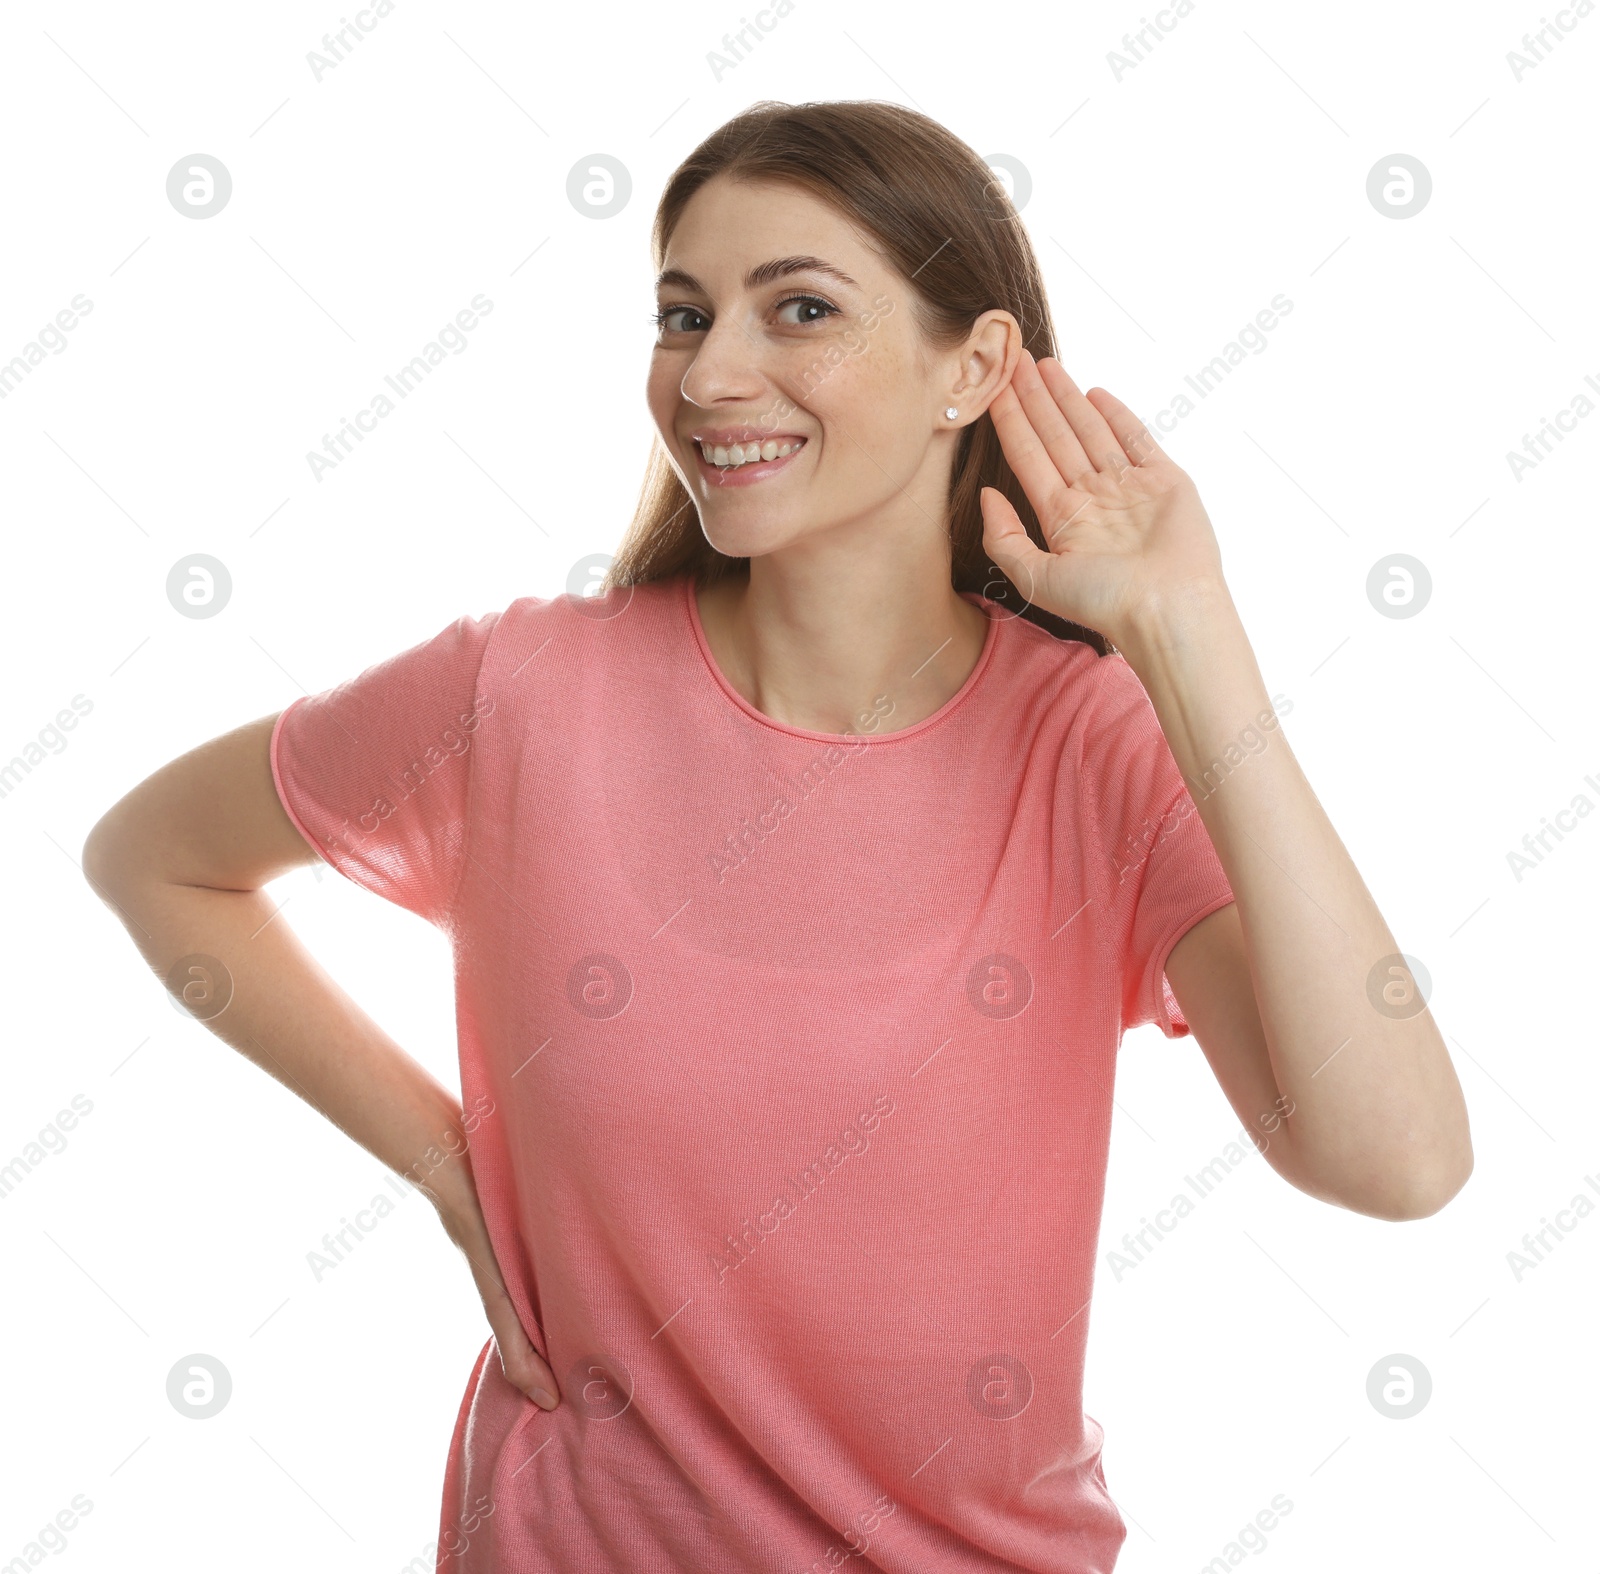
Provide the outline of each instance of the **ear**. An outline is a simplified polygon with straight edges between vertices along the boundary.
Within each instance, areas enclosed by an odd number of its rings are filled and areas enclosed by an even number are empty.
[[[950,392],[968,421],[985,411],[993,399],[1009,382],[1024,349],[1020,326],[1008,311],[994,309],[983,313],[976,320],[966,341],[958,353],[958,374]]]

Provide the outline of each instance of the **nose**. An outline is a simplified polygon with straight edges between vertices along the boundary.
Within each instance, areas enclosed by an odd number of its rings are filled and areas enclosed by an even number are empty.
[[[721,402],[749,402],[759,398],[767,387],[767,381],[761,366],[761,347],[731,312],[718,318],[706,334],[679,387],[684,400],[703,408],[709,408]]]

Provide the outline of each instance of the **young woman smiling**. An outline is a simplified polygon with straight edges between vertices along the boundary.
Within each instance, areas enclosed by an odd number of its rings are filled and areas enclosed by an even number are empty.
[[[1460,1085],[1391,934],[1278,728],[1195,486],[1109,392],[1080,389],[1059,360],[1039,269],[1017,214],[973,150],[927,118],[885,103],[761,104],[719,129],[672,175],[657,212],[658,311],[647,393],[659,440],[637,516],[598,596],[523,597],[170,763],[107,812],[85,845],[85,867],[162,976],[197,952],[226,965],[233,996],[209,1024],[428,1193],[473,1271],[493,1333],[471,1373],[448,1457],[440,1542],[458,1571],[828,1569],[852,1555],[881,1570],[1109,1571],[1125,1534],[1080,1397],[1118,1041],[1136,1023],[1194,1036],[1267,1163],[1305,1193],[1384,1220],[1430,1215],[1462,1187],[1473,1163]],[[315,856],[446,930],[455,953],[463,1102],[489,1114],[463,1135],[462,1108],[320,970],[273,911],[266,882]]]

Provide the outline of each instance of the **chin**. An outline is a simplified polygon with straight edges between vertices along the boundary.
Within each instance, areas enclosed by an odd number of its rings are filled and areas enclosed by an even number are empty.
[[[775,525],[764,525],[759,521],[742,524],[740,528],[729,530],[724,522],[708,521],[702,511],[701,528],[707,542],[718,552],[728,557],[749,558],[763,556],[789,543],[797,532],[786,531]]]

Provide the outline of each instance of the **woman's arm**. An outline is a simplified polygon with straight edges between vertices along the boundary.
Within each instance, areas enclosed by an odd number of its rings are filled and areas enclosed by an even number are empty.
[[[994,380],[989,412],[1049,545],[1041,551],[998,489],[984,490],[985,548],[1027,599],[1110,638],[1142,682],[1235,895],[1235,904],[1201,920],[1172,948],[1167,971],[1175,995],[1241,1120],[1271,1130],[1270,1163],[1306,1192],[1377,1217],[1408,1220],[1435,1212],[1465,1184],[1474,1163],[1464,1099],[1443,1041],[1383,918],[1284,739],[1224,579],[1216,537],[1191,480],[1160,448],[1132,411],[1101,388],[1088,398],[1053,357],[1037,362],[1023,350]],[[1240,750],[1263,731],[1270,742],[1256,754]]]
[[[459,1101],[377,1025],[314,960],[275,909],[265,883],[318,857],[284,812],[273,785],[268,749],[276,716],[269,716],[208,742],[161,768],[116,803],[91,830],[83,849],[84,876],[123,922],[147,962],[164,981],[181,958],[200,955],[221,961],[231,979],[232,997],[216,1016],[195,1013],[212,1032],[285,1084],[390,1168],[413,1181],[434,1204],[451,1239],[467,1254],[510,1381],[540,1403],[536,1389],[559,1395],[553,1376],[526,1339],[498,1271],[472,1179]]]
[[[1287,1118],[1272,1128],[1275,1167],[1304,1191],[1361,1212],[1389,1219],[1412,1219],[1434,1213],[1459,1191],[1474,1167],[1465,1105],[1448,1052],[1381,913],[1293,755],[1274,714],[1242,624],[1224,587],[1195,592],[1178,607],[1151,608],[1138,633],[1125,632],[1122,653],[1142,681],[1237,901],[1196,925],[1172,948],[1166,968],[1175,997],[1235,1107],[1267,1116],[1269,1089],[1282,1096]],[[1241,751],[1241,734],[1268,740],[1258,751]]]

